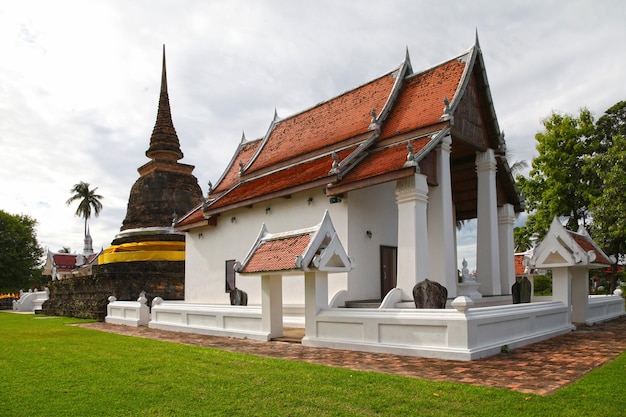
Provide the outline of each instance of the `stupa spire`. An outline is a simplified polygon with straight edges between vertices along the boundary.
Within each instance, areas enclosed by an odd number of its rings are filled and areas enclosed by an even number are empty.
[[[165,49],[165,45],[163,45],[163,57],[161,87],[156,122],[151,136],[149,149],[146,151],[146,155],[153,160],[177,161],[183,158],[178,137],[172,121],[167,85]]]

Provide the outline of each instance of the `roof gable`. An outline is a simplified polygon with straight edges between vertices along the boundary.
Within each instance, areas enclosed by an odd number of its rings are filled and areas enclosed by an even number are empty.
[[[245,274],[254,274],[276,272],[288,272],[316,270],[330,272],[347,272],[354,268],[354,262],[349,258],[342,245],[334,228],[328,212],[326,211],[321,223],[310,228],[272,234],[268,232],[265,225],[263,225],[256,241],[242,263],[235,266],[236,271]]]
[[[552,222],[549,230],[544,239],[536,249],[531,260],[531,264],[538,268],[548,269],[556,267],[586,267],[590,269],[605,267],[614,263],[595,243],[587,233],[582,231],[577,233],[567,230],[555,216]]]
[[[404,80],[402,89],[390,115],[382,128],[380,139],[381,140],[440,122],[445,112],[445,99],[451,100],[458,91],[468,60],[467,53],[428,70],[408,77]]]

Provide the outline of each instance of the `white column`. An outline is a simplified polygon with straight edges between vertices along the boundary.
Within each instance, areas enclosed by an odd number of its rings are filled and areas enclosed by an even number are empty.
[[[436,151],[438,185],[430,189],[428,197],[428,224],[431,231],[438,231],[428,235],[430,259],[430,280],[438,282],[447,288],[449,298],[455,298],[457,294],[457,269],[455,235],[456,227],[452,199],[452,186],[450,166],[451,136],[445,136]]]
[[[585,268],[571,268],[571,301],[572,305],[571,310],[572,315],[571,319],[573,323],[585,323],[587,319],[588,299],[588,291],[589,271]]]
[[[477,273],[478,281],[481,282],[480,291],[483,295],[501,295],[499,245],[497,222],[498,220],[497,211],[496,172],[497,166],[493,149],[489,149],[485,152],[477,152],[476,161],[476,166],[478,186],[477,199]]]
[[[269,339],[283,336],[283,322],[282,289],[282,275],[262,275],[261,280],[262,300],[262,330],[269,333]]]
[[[415,284],[429,277],[429,262],[427,217],[428,187],[425,175],[417,173],[412,176],[397,181],[396,188],[396,201],[398,209],[398,255],[397,288],[402,290],[403,300],[413,300],[412,291]]]
[[[572,322],[571,310],[572,302],[572,296],[570,268],[566,267],[561,267],[557,268],[552,268],[552,291],[553,293],[552,300],[561,302],[569,308],[568,317],[569,315],[569,322]]]
[[[514,209],[511,204],[505,204],[498,209],[498,229],[499,239],[500,261],[500,268],[501,290],[501,294],[511,294],[511,288],[515,281],[514,249],[514,235],[513,233],[515,217]]]
[[[313,272],[305,272],[305,336],[312,337],[317,337],[317,333],[316,318],[318,313],[323,309],[328,308],[328,276],[326,272],[315,271]]]

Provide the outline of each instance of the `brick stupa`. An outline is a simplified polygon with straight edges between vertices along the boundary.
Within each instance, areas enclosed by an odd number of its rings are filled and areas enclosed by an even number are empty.
[[[178,162],[183,156],[176,131],[172,121],[167,85],[165,57],[165,51],[163,51],[163,61],[161,87],[159,103],[156,121],[150,140],[150,145],[145,155],[151,160],[138,169],[140,176],[131,189],[126,216],[123,222],[120,235],[113,244],[120,243],[125,240],[124,236],[145,234],[146,228],[156,228],[171,234],[171,225],[175,216],[181,216],[202,202],[202,193],[197,180],[192,174],[194,166]],[[185,240],[182,234],[180,240]]]
[[[149,300],[157,296],[170,300],[184,300],[185,234],[172,230],[172,224],[176,217],[185,214],[202,203],[203,197],[197,179],[192,173],[195,166],[179,163],[183,156],[177,134],[172,121],[166,78],[165,49],[163,47],[163,61],[161,87],[156,121],[146,155],[151,160],[137,169],[140,175],[131,189],[126,215],[119,233],[99,257],[91,275],[53,281],[50,286],[51,294],[43,309],[45,314],[104,319],[109,296],[113,295],[119,300],[136,300],[142,290]]]

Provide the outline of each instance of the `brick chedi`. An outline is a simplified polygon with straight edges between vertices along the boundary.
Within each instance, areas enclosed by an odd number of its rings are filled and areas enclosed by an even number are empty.
[[[121,231],[151,227],[170,227],[174,216],[182,216],[202,202],[202,192],[195,177],[192,173],[194,166],[178,162],[183,156],[176,131],[172,121],[167,86],[165,56],[164,52],[163,57],[162,78],[160,96],[156,122],[151,136],[149,149],[145,153],[151,160],[138,169],[140,176],[131,189],[126,216],[121,227]]]
[[[98,258],[98,265],[94,266],[92,275],[51,282],[50,299],[42,306],[45,314],[104,319],[108,297],[113,295],[120,300],[136,300],[142,290],[149,300],[157,296],[170,300],[184,300],[185,234],[173,230],[172,224],[176,217],[183,215],[200,205],[204,199],[196,177],[191,174],[195,166],[179,163],[183,156],[177,134],[172,121],[166,78],[165,49],[163,49],[163,62],[160,95],[156,120],[146,155],[151,160],[137,169],[140,175],[131,189],[125,218],[119,233]]]

